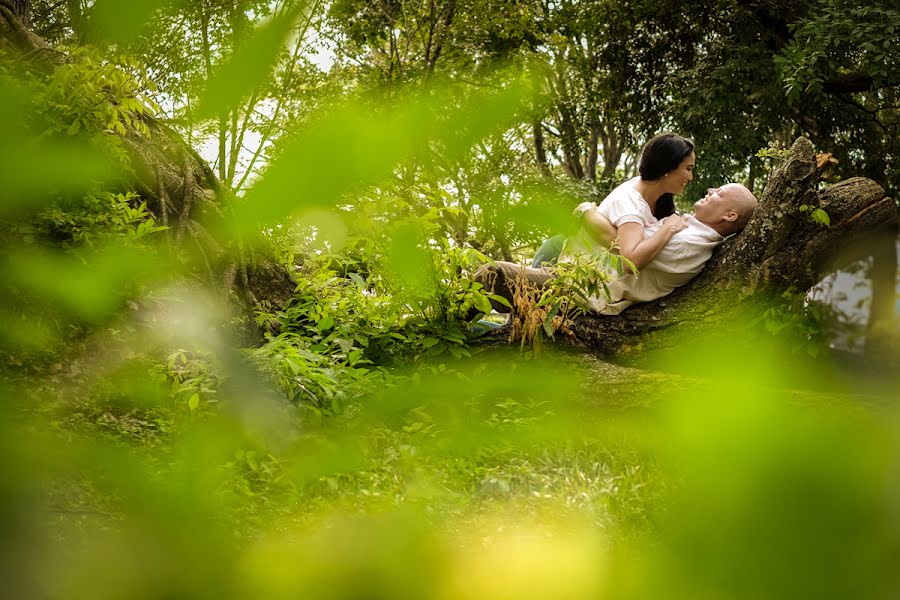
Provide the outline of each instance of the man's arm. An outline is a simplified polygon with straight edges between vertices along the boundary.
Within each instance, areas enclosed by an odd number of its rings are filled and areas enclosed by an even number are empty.
[[[585,230],[596,243],[608,249],[615,239],[617,234],[617,230],[613,224],[596,210],[588,210],[584,215],[582,225]]]
[[[578,205],[573,211],[573,215],[593,242],[601,246],[608,248],[611,246],[617,235],[617,229],[609,220],[598,212],[598,205],[594,202],[585,201]]]

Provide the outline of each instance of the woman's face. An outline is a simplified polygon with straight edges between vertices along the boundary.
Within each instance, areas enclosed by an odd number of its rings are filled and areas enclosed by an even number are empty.
[[[695,162],[695,155],[692,151],[681,163],[677,168],[672,171],[665,177],[666,181],[666,192],[678,195],[682,193],[687,185],[692,181]]]

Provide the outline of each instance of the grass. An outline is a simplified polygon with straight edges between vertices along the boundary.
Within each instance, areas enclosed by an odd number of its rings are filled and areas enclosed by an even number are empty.
[[[469,361],[429,364],[414,374],[395,374],[398,386],[381,390],[327,418],[301,412],[247,413],[222,393],[220,401],[190,410],[183,399],[147,404],[126,401],[112,378],[74,387],[43,385],[29,449],[38,459],[20,464],[41,476],[39,502],[19,513],[52,540],[22,551],[36,562],[48,546],[64,553],[41,568],[57,578],[64,564],[63,591],[96,590],[69,571],[78,563],[85,577],[103,567],[123,569],[122,589],[161,595],[170,584],[182,591],[201,588],[229,573],[225,588],[206,591],[226,596],[397,597],[598,597],[601,588],[638,586],[636,597],[658,597],[666,588],[672,565],[686,560],[680,571],[738,573],[747,563],[759,573],[771,598],[788,575],[765,566],[766,554],[792,562],[777,546],[800,548],[827,566],[833,547],[856,548],[877,562],[880,518],[894,435],[874,413],[891,409],[863,398],[773,387],[762,378],[723,394],[720,380],[624,368],[572,352],[549,348],[540,357],[492,347]],[[214,556],[218,565],[187,576],[179,569],[199,554]],[[165,554],[138,576],[129,565],[145,562],[149,547]],[[276,435],[258,425],[266,416],[291,423]],[[861,527],[840,529],[823,541],[819,532],[849,520]],[[683,584],[691,596],[707,582],[693,574]],[[808,584],[806,571],[798,567],[795,591]],[[723,575],[720,589],[733,590],[730,575]],[[95,396],[73,397],[71,389],[90,390]],[[847,573],[845,584],[857,585],[856,573]],[[545,586],[563,578],[563,587]]]
[[[449,400],[443,396],[431,403],[459,402],[463,412],[443,415],[426,401],[413,403],[398,422],[360,403],[319,424],[297,423],[293,445],[280,450],[244,439],[219,467],[228,472],[227,485],[241,499],[231,506],[241,516],[243,536],[249,536],[268,519],[342,508],[350,512],[385,511],[409,504],[421,510],[438,526],[452,528],[478,523],[481,515],[510,510],[535,516],[549,510],[578,514],[602,529],[618,528],[625,535],[648,529],[647,513],[662,483],[652,458],[624,442],[608,443],[586,432],[563,433],[556,429],[578,420],[585,424],[606,414],[626,413],[647,403],[643,386],[629,387],[628,379],[642,378],[631,371],[607,367],[621,376],[600,387],[586,374],[600,363],[585,358],[559,354],[537,358],[500,351],[503,361],[514,361],[520,369],[568,371],[579,382],[568,389],[579,390],[580,398],[514,398],[515,391],[489,387],[472,391],[482,398],[466,407],[465,375],[459,374],[460,393]],[[187,432],[220,418],[218,408],[202,414],[173,404],[140,405],[112,392],[114,379],[93,382],[93,398],[72,399],[58,388],[56,401],[46,402],[51,388],[41,387],[41,418],[49,421],[59,440],[99,440],[124,450],[162,474],[179,468],[179,449]],[[326,468],[321,476],[297,475],[297,463],[304,463],[299,448],[312,441],[319,449],[333,439],[355,446],[353,453],[334,448],[336,461],[351,460],[353,469]],[[456,443],[457,428],[476,418],[483,421],[479,432]],[[77,497],[79,506],[85,505],[83,495],[55,492],[62,504]],[[577,411],[562,416],[555,411],[562,407]],[[475,377],[504,377],[481,372]],[[492,358],[483,355],[475,360],[491,362]]]

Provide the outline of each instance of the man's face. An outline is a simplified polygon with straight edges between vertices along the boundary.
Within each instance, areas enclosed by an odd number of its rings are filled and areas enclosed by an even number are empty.
[[[694,216],[700,221],[708,225],[718,223],[724,220],[734,220],[725,218],[726,216],[737,212],[734,197],[738,190],[737,184],[727,184],[718,188],[712,188],[708,189],[706,195],[694,204]]]

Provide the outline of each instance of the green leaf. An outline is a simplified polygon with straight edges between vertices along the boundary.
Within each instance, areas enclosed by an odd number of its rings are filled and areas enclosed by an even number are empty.
[[[815,222],[825,226],[830,226],[830,218],[826,211],[820,208],[818,208],[812,211],[811,216]]]
[[[279,222],[286,215],[317,206],[333,207],[345,194],[374,185],[391,176],[398,164],[428,154],[433,146],[447,145],[446,160],[454,160],[474,143],[492,132],[502,130],[515,120],[531,90],[523,85],[513,85],[498,92],[468,95],[461,101],[448,90],[414,96],[387,112],[370,112],[361,102],[348,102],[323,113],[296,135],[267,167],[265,175],[246,193],[246,201],[236,204],[233,218],[228,220],[228,226],[235,229],[230,233],[259,231],[261,225]],[[446,127],[447,121],[455,123],[454,127]]]
[[[350,272],[348,276],[357,286],[358,288],[362,289],[366,289],[366,282],[359,274]]]
[[[95,35],[110,42],[119,43],[126,43],[131,42],[151,26],[154,21],[153,16],[156,11],[173,4],[173,0],[142,0],[135,2],[127,2],[120,0],[97,0],[92,6],[90,23]]]
[[[200,399],[198,394],[194,393],[188,400],[188,406],[191,411],[195,410],[199,407]]]
[[[474,297],[476,308],[483,313],[488,314],[491,312],[492,308],[489,298],[485,295],[481,294],[476,294]]]
[[[561,305],[561,300],[557,300],[548,312],[547,316],[545,317],[545,321],[553,319],[558,313],[560,309]]]
[[[390,269],[397,277],[404,290],[416,296],[425,295],[432,295],[434,291],[434,279],[431,275],[431,265],[421,247],[425,244],[424,233],[419,226],[405,224],[393,232],[386,258]]]
[[[423,345],[425,348],[429,348],[439,343],[439,339],[432,337],[427,337],[423,339]]]
[[[449,341],[459,344],[464,344],[466,340],[464,336],[458,333],[450,332],[442,334],[442,338]]]
[[[359,360],[363,353],[362,349],[354,349],[349,353],[348,358],[348,364],[351,366],[355,365]]]
[[[334,325],[334,320],[331,315],[327,315],[319,320],[317,324],[317,329],[319,333],[321,333],[331,329]]]
[[[553,318],[556,314],[552,311],[547,314],[542,323],[543,330],[551,340],[554,336],[554,331],[552,323]],[[558,306],[554,307],[558,310]]]
[[[494,294],[488,294],[488,297],[493,300],[511,309],[513,309],[509,301],[505,298],[501,296]]]
[[[246,461],[251,470],[256,471],[259,469],[259,464],[255,456],[255,452],[248,452],[246,456]]]

